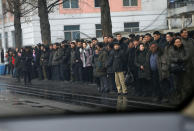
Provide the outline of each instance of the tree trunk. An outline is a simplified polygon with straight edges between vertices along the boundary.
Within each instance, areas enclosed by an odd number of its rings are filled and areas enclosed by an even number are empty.
[[[109,0],[100,0],[101,2],[100,1],[101,11],[101,18],[102,32],[103,36],[113,35],[112,34],[112,24],[110,11]]]
[[[13,3],[14,9],[14,21],[15,35],[15,40],[16,46],[17,48],[21,48],[22,46],[22,34],[21,21],[21,17],[20,4],[20,0],[14,0],[14,5]]]
[[[51,38],[50,25],[48,16],[47,1],[48,0],[38,0],[38,13],[40,20],[40,25],[41,33],[42,43],[45,44],[51,44]]]

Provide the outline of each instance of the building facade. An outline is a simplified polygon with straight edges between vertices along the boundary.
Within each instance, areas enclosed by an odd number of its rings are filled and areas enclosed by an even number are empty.
[[[49,18],[51,27],[51,36],[52,42],[59,42],[65,39],[68,40],[74,40],[78,38],[89,39],[93,37],[97,37],[97,38],[102,36],[101,29],[101,17],[99,4],[99,0],[65,0],[62,4],[58,6],[49,14]],[[167,29],[167,0],[109,0],[110,4],[111,15],[112,19],[113,33],[118,32],[128,32],[128,33],[141,31]],[[23,46],[30,45],[34,45],[41,42],[40,26],[39,22],[39,18],[35,10],[29,17],[22,18],[22,30]],[[13,18],[10,13],[5,19],[4,29],[5,33],[2,35],[2,23],[1,21],[0,38],[0,43],[2,40],[2,36],[5,38],[6,47],[15,47],[15,39],[13,22]]]

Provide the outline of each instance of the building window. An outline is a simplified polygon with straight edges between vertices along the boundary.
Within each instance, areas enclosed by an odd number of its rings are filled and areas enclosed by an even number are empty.
[[[79,0],[63,0],[63,8],[79,8]]]
[[[96,38],[98,38],[103,36],[102,33],[102,28],[101,24],[97,24],[95,25],[96,27]]]
[[[130,33],[134,32],[138,32],[139,30],[139,22],[132,22],[128,23],[124,23],[124,31],[127,32],[132,32]]]
[[[100,0],[94,0],[95,4],[94,2],[95,6],[96,7],[100,7]]]
[[[123,6],[138,6],[138,0],[123,0]]]
[[[69,40],[70,41],[78,39],[80,39],[80,26],[78,25],[73,25],[69,26],[64,26],[64,32],[65,40]]]

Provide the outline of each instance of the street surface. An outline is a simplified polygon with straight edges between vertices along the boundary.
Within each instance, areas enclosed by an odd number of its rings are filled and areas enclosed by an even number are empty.
[[[91,111],[89,112],[95,111],[95,109],[82,106],[75,105],[71,104],[67,104],[62,102],[58,102],[53,100],[49,100],[43,99],[36,97],[18,94],[17,93],[13,93],[9,90],[8,90],[6,86],[2,86],[1,84],[0,89],[0,117],[14,116],[33,115],[55,114],[74,113],[82,112],[86,112]]]

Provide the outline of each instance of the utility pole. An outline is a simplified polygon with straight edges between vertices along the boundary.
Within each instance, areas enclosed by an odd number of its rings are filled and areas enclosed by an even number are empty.
[[[6,48],[5,39],[5,25],[4,20],[3,7],[3,0],[0,0],[0,13],[1,27],[1,35],[2,43],[2,47],[0,48],[4,49],[4,52],[6,52]]]

